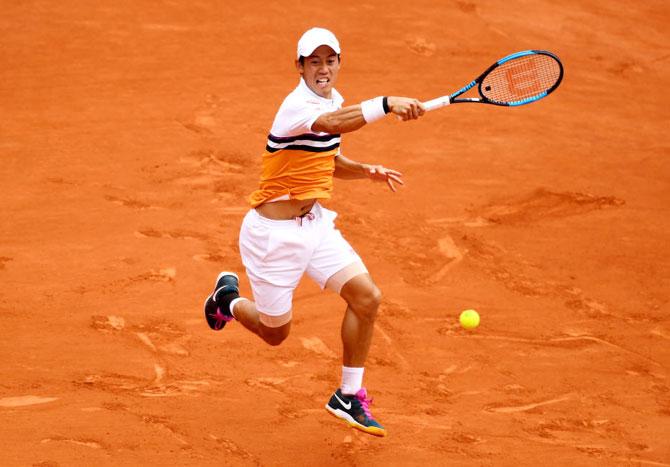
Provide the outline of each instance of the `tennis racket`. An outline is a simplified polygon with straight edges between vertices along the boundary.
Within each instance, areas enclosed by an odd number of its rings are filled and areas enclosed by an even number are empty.
[[[501,59],[492,65],[477,78],[455,93],[424,102],[426,110],[434,110],[451,104],[462,103],[481,103],[502,106],[518,106],[528,104],[544,98],[558,87],[563,77],[563,67],[558,57],[550,52],[541,50],[526,50],[509,55]],[[460,96],[477,85],[480,98],[460,98]]]

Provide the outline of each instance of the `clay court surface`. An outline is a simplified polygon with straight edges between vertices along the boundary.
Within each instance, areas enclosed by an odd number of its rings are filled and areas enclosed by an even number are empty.
[[[667,143],[670,9],[667,2],[549,1],[416,1],[410,2],[222,2],[3,2],[0,24],[0,360],[0,464],[9,466],[126,465],[505,465],[670,466],[670,147]],[[238,227],[247,207],[244,197],[256,187],[265,140],[277,106],[298,81],[292,63],[297,37],[314,24],[333,29],[343,45],[343,60],[338,87],[350,104],[381,94],[432,98],[460,88],[502,55],[530,48],[550,49],[563,59],[567,76],[558,91],[537,104],[511,109],[468,104],[441,109],[412,124],[389,118],[343,138],[343,153],[356,160],[380,163],[402,171],[407,185],[396,194],[368,181],[336,181],[335,197],[324,205],[339,212],[338,226],[362,256],[384,295],[364,382],[375,399],[372,411],[390,432],[384,440],[354,431],[322,409],[332,391],[340,384],[342,300],[305,279],[296,292],[293,333],[281,347],[270,348],[235,322],[218,334],[205,325],[201,305],[221,269],[241,272],[243,293],[250,293],[237,250]],[[471,333],[460,328],[456,318],[465,307],[478,309],[482,325]]]

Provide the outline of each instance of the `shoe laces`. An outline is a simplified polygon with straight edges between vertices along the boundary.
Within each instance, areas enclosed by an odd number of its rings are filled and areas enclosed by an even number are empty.
[[[373,402],[373,398],[368,398],[367,392],[365,388],[361,388],[355,395],[361,406],[365,414],[370,420],[374,420],[370,412],[370,406]]]

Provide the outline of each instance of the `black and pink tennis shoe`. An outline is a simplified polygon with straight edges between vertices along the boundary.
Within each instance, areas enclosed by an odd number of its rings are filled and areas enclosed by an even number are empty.
[[[343,395],[339,387],[333,394],[325,407],[332,415],[343,420],[352,427],[373,435],[382,437],[386,436],[386,429],[375,420],[370,411],[370,406],[373,400],[368,397],[366,389],[362,387],[355,395]]]
[[[239,278],[235,273],[229,272],[221,272],[217,278],[213,293],[207,297],[204,307],[205,317],[210,328],[217,331],[223,329],[228,322],[235,319],[230,311],[230,304],[232,300],[239,297]]]

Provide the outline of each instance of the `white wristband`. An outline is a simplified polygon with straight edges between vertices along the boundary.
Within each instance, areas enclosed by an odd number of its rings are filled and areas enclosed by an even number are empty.
[[[379,96],[372,99],[361,102],[361,108],[364,120],[368,123],[372,123],[384,117],[386,114],[383,102],[384,96]]]

